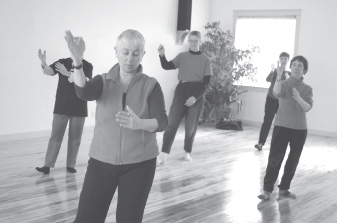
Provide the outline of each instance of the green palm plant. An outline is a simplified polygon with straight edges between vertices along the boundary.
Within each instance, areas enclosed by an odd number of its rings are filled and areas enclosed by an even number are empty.
[[[207,55],[210,58],[213,74],[205,94],[206,98],[204,109],[204,117],[214,114],[215,109],[224,109],[231,112],[230,105],[237,102],[237,112],[241,112],[242,101],[237,97],[248,90],[240,90],[241,79],[244,78],[253,80],[258,69],[252,64],[252,56],[259,51],[259,47],[251,47],[245,50],[237,49],[234,44],[234,39],[230,31],[223,31],[220,27],[220,22],[213,22],[205,24],[206,33],[205,35],[206,39],[201,46],[201,51]],[[224,118],[229,118],[229,113],[228,116]]]

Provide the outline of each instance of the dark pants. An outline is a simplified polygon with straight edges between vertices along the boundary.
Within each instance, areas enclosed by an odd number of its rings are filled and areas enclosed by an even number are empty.
[[[278,99],[274,99],[268,96],[267,95],[265,106],[265,112],[263,124],[262,124],[259,137],[259,144],[260,144],[264,145],[268,136],[273,120],[277,112],[279,105]]]
[[[156,158],[136,164],[114,165],[106,163],[90,158],[82,190],[80,197],[78,211],[74,223],[104,223],[108,212],[111,201],[118,186],[118,197],[116,215],[116,223],[141,223],[148,196],[153,182],[156,166]]]
[[[177,86],[175,92],[172,104],[170,110],[168,118],[168,125],[164,133],[163,140],[162,152],[169,154],[178,128],[182,119],[185,117],[185,133],[184,150],[189,153],[191,153],[194,140],[198,125],[199,116],[204,102],[204,96],[200,97],[193,105],[189,107],[185,105],[187,99],[192,96],[196,88],[200,87],[201,83],[197,82],[186,82],[182,83],[180,82]]]
[[[284,167],[284,172],[281,181],[280,185],[278,187],[282,190],[289,190],[291,182],[295,173],[306,139],[307,135],[307,130],[299,130],[282,127],[278,126],[274,126],[270,150],[266,172],[264,179],[264,191],[272,192],[276,181],[278,177],[279,171],[283,161],[287,149],[288,143],[290,147],[290,151],[286,163]]]

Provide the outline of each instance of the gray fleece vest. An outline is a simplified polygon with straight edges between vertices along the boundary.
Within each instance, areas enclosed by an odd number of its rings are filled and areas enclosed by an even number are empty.
[[[116,114],[123,109],[122,107],[123,87],[119,80],[119,66],[115,65],[107,74],[102,74],[103,82],[103,90],[101,96],[97,101],[96,114],[96,121],[94,133],[89,156],[100,161],[116,165],[137,163],[157,157],[159,153],[156,137],[156,133],[152,133],[144,130],[132,130],[120,127],[116,119]],[[143,74],[140,66],[140,71],[131,81],[127,90],[126,103],[140,118],[148,119],[150,116],[148,106],[148,99],[157,81],[153,78]]]

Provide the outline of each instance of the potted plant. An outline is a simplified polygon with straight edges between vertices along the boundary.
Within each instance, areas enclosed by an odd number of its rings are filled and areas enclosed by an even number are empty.
[[[203,120],[212,120],[224,118],[230,119],[231,115],[231,109],[230,105],[237,102],[237,112],[241,111],[242,101],[237,97],[248,90],[240,90],[241,79],[246,78],[250,80],[253,80],[256,73],[257,69],[251,62],[252,57],[260,48],[253,46],[246,50],[237,49],[234,45],[234,39],[230,31],[223,31],[220,27],[220,22],[213,22],[205,24],[206,33],[205,35],[206,39],[201,46],[201,51],[207,55],[210,58],[213,74],[208,87],[205,93],[205,102],[203,114]]]

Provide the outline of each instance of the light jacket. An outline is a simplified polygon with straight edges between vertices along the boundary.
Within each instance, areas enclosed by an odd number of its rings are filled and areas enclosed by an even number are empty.
[[[97,101],[96,114],[95,120],[96,120],[93,139],[91,145],[89,156],[100,161],[116,165],[137,163],[157,157],[159,153],[156,137],[156,133],[149,132],[144,130],[133,130],[121,127],[116,120],[116,116],[117,112],[123,110],[122,106],[123,88],[119,80],[119,65],[115,65],[108,73],[102,74],[103,84],[103,89],[100,97]],[[142,73],[142,69],[140,66],[140,71],[131,81],[128,87],[126,99],[126,105],[133,109],[136,115],[143,119],[147,119],[151,118],[149,113],[148,104],[148,98],[157,82],[154,78],[148,76]]]

